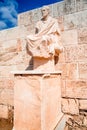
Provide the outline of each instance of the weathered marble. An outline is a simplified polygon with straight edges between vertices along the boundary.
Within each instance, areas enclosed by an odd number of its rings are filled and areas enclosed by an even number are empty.
[[[62,114],[61,109],[61,82],[60,77],[61,73],[60,72],[48,73],[40,73],[33,71],[25,71],[24,73],[19,71],[18,74],[16,71],[15,74],[15,79],[14,98],[14,128],[17,130],[23,129],[24,130],[53,130],[61,118]]]

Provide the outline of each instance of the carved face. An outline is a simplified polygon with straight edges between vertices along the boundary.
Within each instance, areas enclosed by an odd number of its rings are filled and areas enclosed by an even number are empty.
[[[44,6],[44,8],[41,9],[43,10],[41,10],[43,18],[46,18],[49,14],[48,8],[47,10]]]

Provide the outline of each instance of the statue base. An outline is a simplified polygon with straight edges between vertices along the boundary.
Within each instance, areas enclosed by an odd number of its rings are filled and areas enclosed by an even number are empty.
[[[40,71],[41,72],[45,72],[43,71],[47,72],[45,71],[49,72],[47,71],[51,72],[54,72],[55,71],[54,58],[55,57],[51,57],[48,59],[49,58],[45,58],[33,57],[33,62],[34,60],[33,65],[33,69],[36,70]]]
[[[14,129],[17,130],[54,130],[54,129],[61,119],[62,115],[63,115],[61,111],[61,72],[52,72],[48,73],[42,72],[44,73],[33,71],[17,71],[19,72],[14,72],[15,79],[14,96]]]

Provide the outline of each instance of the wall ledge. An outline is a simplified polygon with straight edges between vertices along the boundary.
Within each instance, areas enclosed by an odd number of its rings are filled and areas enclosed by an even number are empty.
[[[59,71],[46,72],[44,71],[45,72],[32,70],[30,71],[31,70],[27,71],[22,70],[24,71],[11,71],[11,74],[17,75],[18,74],[33,74],[31,75],[36,74],[37,75],[38,74],[42,74],[40,75],[45,74],[61,74],[63,72],[59,70]]]

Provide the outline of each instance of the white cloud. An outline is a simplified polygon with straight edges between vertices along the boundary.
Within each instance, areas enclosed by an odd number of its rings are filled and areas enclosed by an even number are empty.
[[[0,30],[5,29],[7,28],[7,24],[5,22],[1,21],[0,22]]]
[[[17,25],[17,12],[18,4],[16,0],[2,0],[4,1],[0,2],[0,30],[12,27]]]
[[[1,15],[1,17],[4,21],[4,19],[8,19],[12,18],[12,16],[10,12],[7,7],[1,7],[0,11]]]

